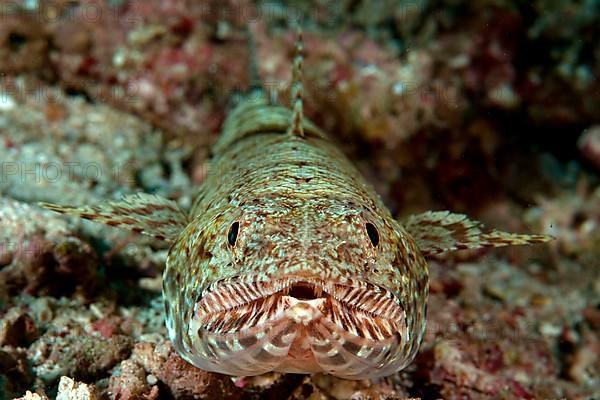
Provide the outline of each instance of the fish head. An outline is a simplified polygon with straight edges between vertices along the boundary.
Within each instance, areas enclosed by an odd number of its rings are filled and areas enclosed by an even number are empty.
[[[188,361],[202,369],[238,376],[257,375],[272,371],[295,373],[323,372],[347,379],[363,379],[389,375],[403,368],[412,360],[420,342],[424,323],[427,274],[425,263],[410,238],[385,209],[358,207],[350,201],[334,200],[290,202],[281,197],[271,200],[264,198],[218,213],[202,226],[188,228],[170,252],[171,264],[176,265],[171,253],[186,254],[187,262],[177,267],[168,266],[165,275],[165,296],[174,298],[166,307],[170,336],[180,352]],[[173,273],[178,274],[180,283],[174,284]]]

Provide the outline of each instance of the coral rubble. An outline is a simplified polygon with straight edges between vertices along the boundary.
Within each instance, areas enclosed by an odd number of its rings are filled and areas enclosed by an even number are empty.
[[[156,0],[44,1],[0,1],[0,399],[241,399],[528,399],[549,398],[590,399],[600,397],[600,105],[600,7],[597,1],[454,0],[299,2]],[[553,244],[526,249],[461,253],[432,261],[428,328],[420,354],[406,370],[376,382],[348,382],[325,375],[306,376],[273,374],[257,377],[229,377],[198,370],[181,359],[166,339],[160,281],[166,250],[165,244],[117,230],[58,216],[38,208],[37,201],[86,205],[140,191],[162,194],[189,208],[195,189],[209,170],[210,147],[233,100],[249,86],[247,22],[256,40],[260,75],[275,99],[287,104],[294,38],[290,20],[298,13],[304,15],[306,114],[336,139],[398,216],[433,208],[466,212],[502,229],[545,233],[557,237]]]

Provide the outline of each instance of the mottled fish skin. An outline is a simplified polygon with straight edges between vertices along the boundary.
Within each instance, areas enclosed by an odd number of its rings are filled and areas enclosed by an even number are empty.
[[[283,372],[311,372],[324,371],[348,378],[358,378],[388,374],[403,367],[413,358],[423,333],[428,284],[426,263],[413,240],[390,214],[375,192],[333,142],[311,123],[305,120],[303,137],[287,134],[292,111],[263,101],[239,105],[225,124],[221,138],[215,147],[214,165],[221,173],[208,176],[192,209],[192,222],[174,244],[169,255],[164,283],[165,298],[169,301],[167,318],[169,330],[176,346],[187,360],[204,369],[238,375],[253,375],[275,370]],[[314,355],[299,352],[300,361],[286,360],[290,348],[300,344],[304,335],[286,316],[286,288],[295,284],[318,288],[325,293],[325,302],[310,332],[321,330],[322,344],[307,343]],[[287,337],[279,339],[272,352],[264,345],[256,345],[251,349],[242,343],[261,343],[257,336],[276,337],[280,329]],[[234,223],[239,223],[238,237],[233,247],[228,241],[228,232]],[[378,347],[379,355],[357,356],[363,345]],[[366,225],[371,223],[378,232],[379,242],[375,245],[369,237]],[[318,318],[337,326],[347,326],[348,334],[332,335],[336,331]],[[278,321],[258,323],[260,316],[269,313]],[[279,305],[263,301],[270,296]]]
[[[452,250],[545,242],[550,237],[483,231],[480,223],[446,211],[425,213],[407,218],[404,225],[393,218],[374,190],[328,136],[302,115],[301,56],[294,59],[293,109],[270,103],[260,88],[245,96],[228,117],[213,152],[212,171],[200,187],[191,211],[185,215],[174,202],[151,195],[130,196],[118,203],[89,207],[73,207],[42,204],[53,210],[144,233],[172,242],[163,277],[163,290],[169,336],[182,357],[201,369],[232,375],[256,375],[272,371],[303,373],[323,372],[349,379],[377,378],[395,373],[408,365],[416,355],[423,336],[428,295],[428,267],[424,257]]]

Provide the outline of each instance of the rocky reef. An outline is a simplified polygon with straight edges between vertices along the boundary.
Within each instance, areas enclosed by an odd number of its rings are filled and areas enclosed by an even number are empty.
[[[0,399],[406,399],[591,399],[600,397],[600,44],[600,6],[597,1],[451,0],[251,1],[0,0]],[[465,251],[432,261],[428,325],[425,340],[415,362],[402,372],[376,382],[350,382],[323,375],[310,376],[273,374],[251,378],[233,378],[198,370],[179,358],[166,338],[160,281],[167,250],[165,243],[41,210],[35,203],[90,204],[142,191],[161,194],[187,208],[209,168],[210,151],[234,96],[249,87],[247,24],[252,25],[264,84],[280,102],[287,104],[295,33],[289,27],[300,20],[304,26],[306,114],[334,138],[374,186],[396,216],[438,208],[467,213],[491,226],[510,231],[547,233],[557,238],[549,245],[489,251]]]

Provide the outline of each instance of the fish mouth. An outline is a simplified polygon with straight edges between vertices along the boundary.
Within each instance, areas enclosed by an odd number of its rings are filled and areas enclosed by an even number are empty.
[[[257,375],[271,371],[294,373],[325,372],[350,379],[370,378],[391,373],[407,360],[396,354],[407,339],[407,328],[404,310],[397,298],[388,290],[363,281],[328,281],[294,276],[269,282],[229,280],[211,286],[200,301],[196,303],[193,316],[188,326],[188,333],[194,348],[194,354],[187,359],[202,369],[233,375]]]
[[[315,300],[323,297],[324,293],[322,285],[312,284],[310,282],[302,281],[297,281],[284,288],[283,294],[294,298],[298,300]]]
[[[197,306],[199,312],[210,313],[227,311],[236,309],[245,305],[268,297],[276,294],[293,297],[299,300],[314,300],[322,297],[332,291],[331,285],[325,281],[318,279],[311,279],[304,277],[293,277],[271,281],[254,280],[241,277],[231,278],[214,283],[206,290]]]
[[[196,305],[196,314],[205,314],[218,313],[235,310],[255,302],[265,301],[274,296],[293,298],[300,301],[310,301],[320,299],[330,299],[344,304],[348,307],[358,309],[380,317],[396,319],[402,317],[404,311],[396,297],[390,290],[365,281],[350,279],[328,280],[303,276],[292,276],[287,278],[271,281],[266,281],[247,279],[240,277],[231,278],[214,283],[205,291],[201,299]]]

